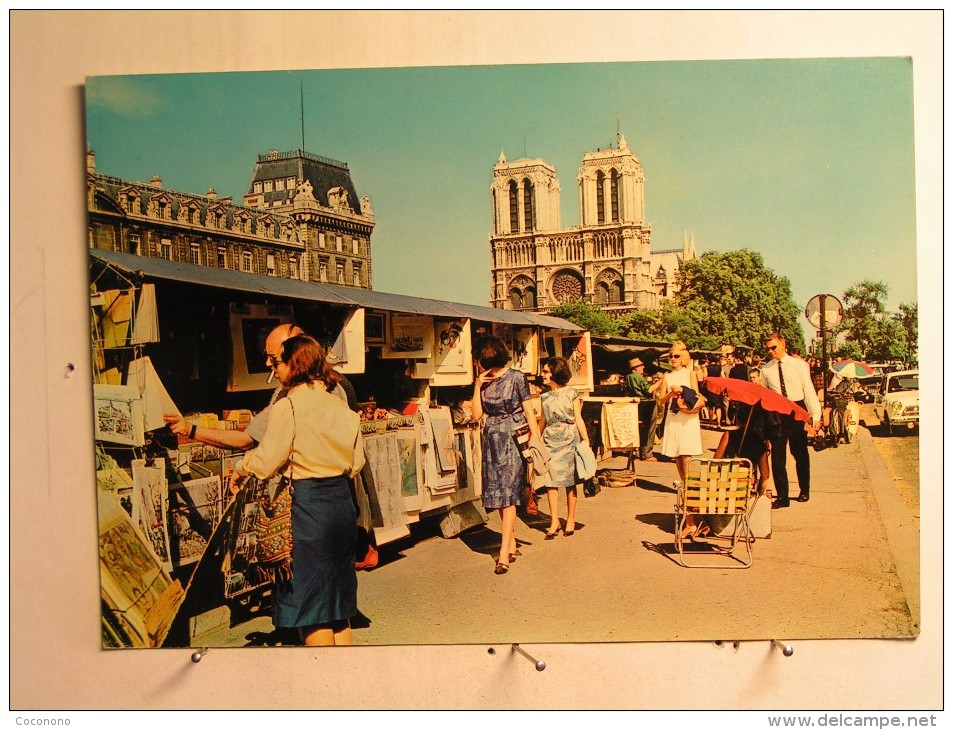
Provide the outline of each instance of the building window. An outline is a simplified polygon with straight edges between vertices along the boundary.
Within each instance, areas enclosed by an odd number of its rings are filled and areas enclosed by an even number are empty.
[[[328,281],[328,263],[326,259],[321,259],[319,263],[319,281],[325,283]]]
[[[197,265],[202,265],[201,256],[201,249],[199,243],[192,243],[190,246],[190,263]]]
[[[513,233],[518,232],[519,228],[518,197],[517,183],[511,180],[509,184],[510,225],[510,232]]]
[[[289,274],[290,278],[298,279],[299,277],[298,263],[295,257],[291,257],[289,260]]]
[[[276,191],[283,191],[285,188],[285,179],[277,179],[274,184]]]
[[[258,194],[262,193],[262,191],[263,187],[261,182],[254,182],[253,185],[253,192]]]
[[[619,182],[617,170],[612,169],[610,179],[611,213],[613,222],[618,222],[620,218],[619,191]]]
[[[623,303],[623,281],[617,281],[611,285],[609,293],[609,299],[610,303]]]
[[[167,260],[172,260],[172,244],[171,239],[165,238],[160,240],[160,245],[159,252],[160,258]]]
[[[241,270],[244,272],[252,272],[252,253],[248,251],[243,251],[241,257]]]
[[[600,170],[596,175],[596,188],[597,210],[597,223],[602,224],[606,222],[605,213],[604,186],[605,174]]]
[[[224,269],[228,269],[227,254],[225,246],[220,246],[217,250],[217,263],[218,267]]]
[[[296,177],[288,177],[286,180],[286,187],[290,190],[295,190],[296,186]]]
[[[275,258],[273,254],[270,253],[266,255],[266,270],[268,276],[276,276],[276,271]]]
[[[324,232],[319,232],[318,237],[319,248],[323,248],[322,249],[326,247],[326,238]]]
[[[357,287],[361,287],[361,269],[360,265],[355,263],[353,266],[352,273],[353,286]]]
[[[130,252],[136,255],[141,255],[141,235],[138,233],[131,233],[129,236]]]
[[[355,255],[359,255],[359,243],[358,239],[354,238],[353,240],[352,238],[352,254]]]
[[[265,193],[272,192],[273,190],[273,181],[269,180],[264,182],[264,184],[263,188]]]
[[[534,230],[534,218],[535,202],[534,191],[532,183],[529,179],[524,179],[523,184],[524,195],[523,198],[525,231],[529,232]]]
[[[335,237],[336,251],[339,252],[343,252],[343,241],[342,236],[338,235]]]
[[[337,262],[336,267],[336,283],[344,283],[344,262]]]

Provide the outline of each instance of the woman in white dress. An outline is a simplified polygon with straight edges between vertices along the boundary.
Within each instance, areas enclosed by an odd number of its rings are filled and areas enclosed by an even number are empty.
[[[680,482],[684,484],[689,464],[693,456],[701,455],[704,450],[702,445],[699,412],[706,403],[700,393],[697,376],[691,365],[691,356],[684,342],[676,341],[672,346],[668,357],[673,370],[665,375],[661,386],[659,401],[661,407],[670,407],[673,400],[677,405],[677,412],[668,412],[660,448],[661,453],[675,460]],[[693,517],[689,515],[684,531],[679,537],[697,536],[704,526],[698,526]],[[682,390],[691,388],[697,395],[697,400],[691,408],[684,402]]]

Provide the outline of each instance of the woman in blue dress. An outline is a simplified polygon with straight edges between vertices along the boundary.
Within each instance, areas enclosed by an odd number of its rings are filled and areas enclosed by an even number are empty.
[[[555,539],[561,529],[566,537],[573,536],[575,529],[575,515],[577,503],[576,456],[577,443],[589,441],[581,414],[582,400],[574,387],[566,385],[571,378],[571,370],[567,361],[560,357],[552,357],[543,362],[541,372],[544,386],[549,388],[541,396],[544,426],[541,437],[549,453],[550,459],[548,466],[551,479],[546,486],[551,522],[545,536],[547,540]],[[566,489],[567,513],[565,528],[561,528],[558,515],[558,492],[560,488]]]
[[[517,428],[525,434],[527,427],[532,437],[539,438],[539,432],[531,402],[531,395],[525,374],[509,367],[510,356],[505,344],[496,336],[487,336],[474,343],[473,355],[478,375],[475,381],[472,409],[474,421],[485,417],[482,435],[482,450],[483,506],[487,511],[498,510],[501,518],[501,549],[494,571],[498,575],[505,574],[517,553],[515,533],[516,513],[527,478],[524,460],[517,442]]]

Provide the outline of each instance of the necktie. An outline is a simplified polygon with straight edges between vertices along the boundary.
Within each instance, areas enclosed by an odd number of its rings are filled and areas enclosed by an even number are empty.
[[[779,359],[778,364],[778,371],[779,379],[780,383],[781,393],[784,397],[787,397],[787,394],[784,380],[782,363]]]

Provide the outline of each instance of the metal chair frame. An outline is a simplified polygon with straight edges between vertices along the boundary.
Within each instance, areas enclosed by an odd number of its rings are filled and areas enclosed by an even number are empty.
[[[750,510],[754,503],[754,472],[750,460],[742,458],[726,459],[694,459],[690,462],[684,484],[679,485],[675,507],[675,541],[677,552],[676,561],[684,568],[745,569],[753,564],[752,544],[754,540],[749,523]],[[705,553],[707,557],[717,555],[729,557],[741,564],[710,564],[687,561],[681,536],[689,516],[702,517],[707,515],[730,516],[735,518],[729,548],[706,544],[715,548],[714,553]],[[744,544],[745,552],[742,556],[734,554],[739,542]]]

